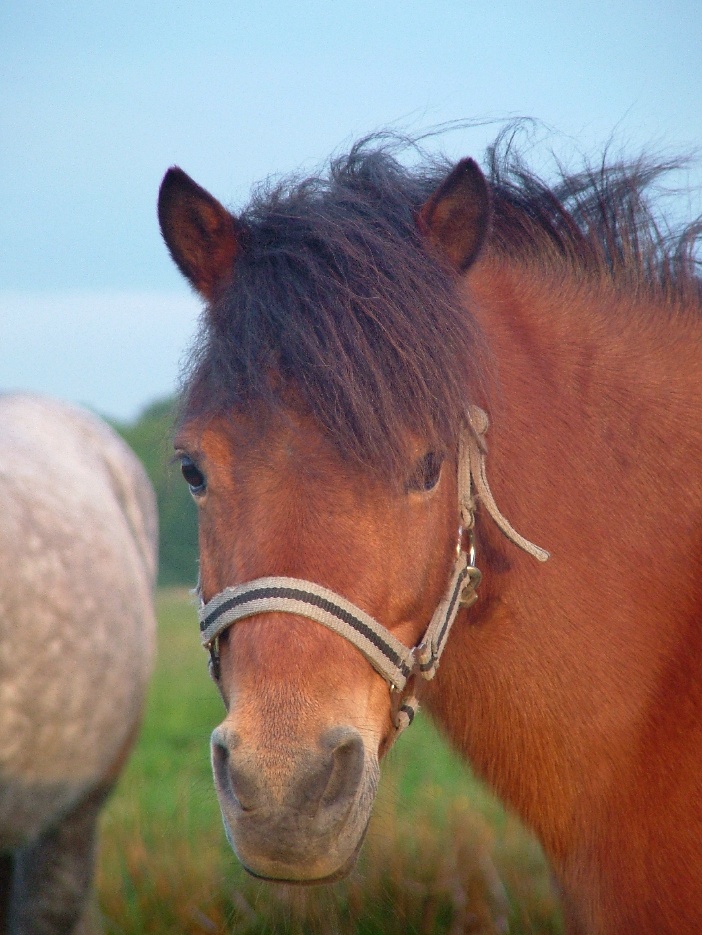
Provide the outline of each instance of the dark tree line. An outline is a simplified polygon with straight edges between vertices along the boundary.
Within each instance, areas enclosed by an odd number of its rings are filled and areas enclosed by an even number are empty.
[[[176,585],[194,586],[197,578],[197,532],[196,509],[180,473],[179,464],[173,463],[172,432],[176,400],[171,398],[155,402],[146,408],[132,424],[111,423],[140,458],[155,488],[158,504],[160,528],[159,544],[160,548],[159,584],[167,586]]]

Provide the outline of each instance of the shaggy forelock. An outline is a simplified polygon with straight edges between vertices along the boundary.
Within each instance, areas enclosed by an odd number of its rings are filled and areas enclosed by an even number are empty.
[[[416,213],[446,170],[407,170],[389,152],[360,143],[347,156],[332,163],[328,175],[285,184],[259,194],[240,218],[247,231],[230,287],[206,317],[188,383],[187,410],[237,408],[261,399],[273,405],[294,393],[344,455],[386,474],[396,474],[406,468],[410,434],[431,448],[448,450],[454,445],[473,389],[482,381],[477,329],[458,301],[454,273],[426,248],[416,228]]]

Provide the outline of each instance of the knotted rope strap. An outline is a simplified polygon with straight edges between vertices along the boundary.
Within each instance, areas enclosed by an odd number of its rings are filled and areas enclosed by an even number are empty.
[[[465,432],[461,439],[458,475],[459,494],[462,517],[465,527],[470,528],[474,521],[474,504],[471,494],[471,480],[477,496],[493,520],[507,538],[520,548],[541,562],[548,560],[551,554],[520,535],[498,509],[487,480],[486,463],[487,447],[485,436],[490,423],[486,412],[477,406],[469,406],[470,432]]]

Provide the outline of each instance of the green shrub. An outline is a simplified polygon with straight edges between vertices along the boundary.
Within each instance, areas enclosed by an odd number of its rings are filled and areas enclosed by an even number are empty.
[[[159,515],[159,584],[163,586],[184,585],[192,587],[197,580],[197,527],[196,508],[180,475],[179,465],[173,462],[172,434],[176,400],[172,397],[154,403],[147,407],[132,424],[112,423],[116,429],[133,449],[144,465],[156,492]]]

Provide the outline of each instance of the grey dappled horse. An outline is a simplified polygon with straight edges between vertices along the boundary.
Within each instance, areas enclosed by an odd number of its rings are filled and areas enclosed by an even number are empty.
[[[153,491],[140,463],[119,437],[100,420],[82,410],[45,398],[27,395],[0,395],[0,476],[3,498],[0,510],[0,932],[83,935],[101,930],[93,896],[96,827],[100,809],[117,777],[134,740],[140,720],[155,647],[155,622],[152,600],[157,561],[157,516]]]

